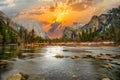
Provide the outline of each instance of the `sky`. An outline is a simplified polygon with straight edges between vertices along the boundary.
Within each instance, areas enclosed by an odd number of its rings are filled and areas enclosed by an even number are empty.
[[[55,21],[54,19],[56,18],[56,21],[62,22],[64,23],[64,22],[69,24],[69,23],[77,21],[78,22],[84,23],[88,22],[92,15],[98,15],[104,13],[108,10],[119,5],[120,5],[120,0],[0,0],[0,10],[1,10],[7,14],[9,15],[13,15],[17,14],[17,16],[21,17],[21,18],[26,16],[26,18],[32,18],[40,22],[40,21],[43,22],[50,23]],[[44,19],[48,18],[46,19],[50,21],[47,21],[43,20],[44,17]],[[70,21],[68,23],[68,20],[72,20]],[[36,18],[33,18],[34,17]],[[49,18],[50,17],[52,18]],[[61,18],[63,19],[60,19]]]
[[[120,5],[120,0],[0,0],[0,10],[4,12],[8,15],[11,16],[17,21],[34,20],[40,23],[45,31],[47,32],[51,27],[51,23],[52,24],[56,22],[62,23],[63,26],[70,26],[74,23],[72,22],[78,22],[82,24],[86,24],[90,20],[93,15],[98,15],[98,16],[103,13],[105,13],[109,10]]]

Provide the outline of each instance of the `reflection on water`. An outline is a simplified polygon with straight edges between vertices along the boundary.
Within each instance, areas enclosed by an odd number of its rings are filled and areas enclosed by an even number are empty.
[[[16,55],[18,52],[17,46],[13,45],[10,45],[6,46],[2,47],[4,46],[1,47],[0,45],[0,60],[4,59],[8,60],[7,59],[13,58],[11,57],[16,57]]]
[[[119,73],[120,75],[120,65],[116,64],[114,64],[115,61],[119,62],[120,60],[120,59],[115,59],[112,61],[102,60],[98,60],[91,58],[77,59],[63,58],[61,59],[53,57],[57,54],[63,54],[66,56],[76,55],[79,56],[83,56],[88,52],[95,56],[100,53],[107,53],[111,52],[113,54],[119,54],[120,52],[120,48],[118,47],[74,47],[56,46],[48,46],[41,49],[39,49],[32,51],[26,50],[22,50],[22,53],[26,54],[31,53],[38,56],[33,57],[35,58],[29,58],[31,59],[25,58],[19,59],[15,61],[10,61],[15,65],[11,65],[12,67],[12,69],[8,71],[6,71],[1,74],[3,78],[12,74],[19,72],[21,72],[29,74],[30,76],[29,80],[39,80],[44,78],[47,80],[101,80],[101,78],[106,77],[110,78],[112,80],[120,80]],[[7,48],[1,50],[4,50],[4,55],[3,55],[4,57],[1,57],[6,59],[9,57],[5,57],[5,56],[7,56],[11,57],[11,55],[15,57],[16,51],[18,52],[16,48],[17,47],[10,47],[10,46]],[[110,68],[106,68],[105,65],[110,65]],[[6,53],[8,52],[13,52],[10,54]]]

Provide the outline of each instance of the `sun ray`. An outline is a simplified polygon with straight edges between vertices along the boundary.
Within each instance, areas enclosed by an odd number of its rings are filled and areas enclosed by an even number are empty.
[[[70,6],[65,3],[61,3],[57,4],[57,5],[54,12],[53,13],[53,14],[55,18],[56,19],[52,22],[64,22],[65,21],[65,17],[70,14],[72,10]]]

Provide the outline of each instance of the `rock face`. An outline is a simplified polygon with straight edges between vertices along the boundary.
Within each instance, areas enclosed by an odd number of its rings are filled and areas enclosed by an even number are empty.
[[[84,26],[83,25],[83,29],[95,28],[99,30],[100,31],[105,28],[108,28],[106,27],[110,25],[108,24],[110,24],[112,19],[112,15],[108,14],[102,14],[99,16],[93,16],[90,21],[89,23]]]
[[[81,27],[82,26],[77,26],[77,28],[72,27],[74,26],[70,27],[66,27],[63,31],[63,36],[61,37],[65,38],[63,37],[72,38],[72,35],[76,34],[77,35],[83,31],[81,30],[86,30],[91,28],[93,32],[95,28],[100,32],[101,31],[108,25],[109,25],[110,18],[111,17],[105,14],[103,14],[99,16],[93,16],[89,22],[88,23]],[[76,35],[75,37],[77,37]],[[73,38],[74,38],[74,37],[73,36]]]
[[[77,37],[80,32],[83,25],[79,23],[75,23],[75,21],[72,26],[73,27],[65,27],[63,31],[62,38],[73,38]]]
[[[63,36],[61,37],[66,38],[72,38],[72,34],[73,34],[72,28],[68,27],[66,27],[63,32]]]
[[[98,28],[99,26],[100,21],[98,16],[93,16],[89,23],[82,27],[82,29],[94,28]]]

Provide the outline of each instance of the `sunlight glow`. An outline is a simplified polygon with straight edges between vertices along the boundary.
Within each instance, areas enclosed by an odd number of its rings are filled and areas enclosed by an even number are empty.
[[[55,18],[54,22],[61,22],[65,21],[66,18],[65,17],[70,14],[72,10],[70,6],[64,3],[61,3],[57,4],[57,5],[53,14]]]

